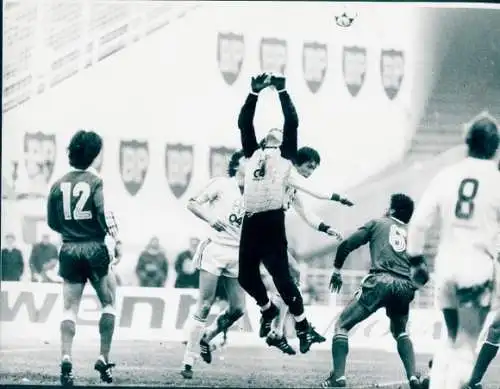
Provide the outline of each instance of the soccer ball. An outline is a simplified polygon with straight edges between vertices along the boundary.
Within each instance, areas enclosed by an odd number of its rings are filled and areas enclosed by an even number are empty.
[[[354,22],[357,17],[358,16],[356,12],[351,11],[347,10],[343,10],[339,15],[335,16],[335,21],[337,25],[337,26],[345,28],[351,26]]]

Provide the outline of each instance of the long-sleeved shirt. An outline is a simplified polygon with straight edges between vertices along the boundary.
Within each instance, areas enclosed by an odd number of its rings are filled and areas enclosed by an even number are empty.
[[[47,219],[49,227],[62,235],[63,242],[104,241],[104,237],[108,234],[118,241],[118,225],[114,213],[109,210],[110,204],[109,198],[105,197],[103,181],[93,167],[86,170],[72,170],[54,183],[49,193],[47,205]]]
[[[32,274],[39,274],[43,272],[43,266],[51,260],[58,258],[58,249],[54,244],[50,243],[45,243],[41,242],[33,245],[32,251],[30,256],[29,263]]]
[[[252,93],[249,94],[241,110],[238,121],[238,125],[240,129],[242,146],[244,154],[247,159],[245,170],[245,181],[244,200],[246,212],[255,213],[283,208],[286,195],[286,187],[293,161],[297,152],[297,140],[298,118],[295,108],[288,93],[284,90],[279,92],[279,96],[284,116],[283,135],[283,140],[280,148],[260,148],[256,138],[253,122],[258,96]]]
[[[23,256],[20,250],[16,248],[9,249],[5,248],[1,250],[1,266],[2,273],[1,276],[2,281],[19,281],[24,271],[24,263]]]

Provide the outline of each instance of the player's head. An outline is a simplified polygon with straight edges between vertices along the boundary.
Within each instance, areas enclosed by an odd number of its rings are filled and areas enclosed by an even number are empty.
[[[69,166],[79,169],[84,170],[90,167],[94,162],[96,160],[102,149],[102,139],[96,132],[80,130],[74,134],[70,141],[68,148]]]
[[[278,147],[282,144],[283,138],[283,131],[280,129],[276,128],[272,128],[261,141],[260,144],[261,147]]]
[[[486,113],[482,113],[474,119],[468,129],[466,137],[466,143],[468,147],[468,153],[470,157],[481,159],[493,159],[495,156],[500,144],[500,136],[497,122],[493,117]]]
[[[241,178],[244,176],[244,155],[242,150],[237,150],[239,151],[234,152],[231,157],[229,162],[228,171],[228,175],[231,177],[236,177],[234,176]]]
[[[409,196],[400,193],[396,193],[391,196],[390,201],[390,206],[388,214],[399,220],[404,223],[408,223],[413,215],[414,209],[414,202]]]
[[[295,167],[299,174],[306,178],[310,177],[310,176],[316,169],[320,164],[321,161],[319,153],[314,149],[309,147],[302,147],[297,151],[297,155],[295,159]]]

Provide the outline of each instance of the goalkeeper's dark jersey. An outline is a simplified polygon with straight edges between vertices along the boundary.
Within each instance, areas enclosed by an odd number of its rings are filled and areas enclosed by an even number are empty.
[[[407,225],[392,217],[387,217],[372,220],[360,228],[352,235],[342,242],[337,251],[335,262],[335,267],[341,268],[347,257],[350,253],[363,245],[369,243],[371,258],[371,272],[385,272],[390,273],[410,279],[410,266],[406,248]]]

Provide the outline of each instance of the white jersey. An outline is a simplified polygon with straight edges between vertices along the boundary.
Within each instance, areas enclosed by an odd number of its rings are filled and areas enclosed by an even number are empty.
[[[245,192],[244,197],[246,210],[250,213],[256,213],[279,209],[284,207],[286,199],[286,190],[292,166],[291,162],[281,156],[281,150],[278,148],[269,148],[267,149],[258,149],[254,153],[247,161],[245,167]]]
[[[437,255],[435,261],[436,274],[455,273],[455,278],[463,281],[469,276],[471,284],[474,280],[479,282],[486,277],[497,253],[497,241],[500,230],[500,174],[494,161],[466,158],[465,160],[444,169],[433,180],[420,201],[416,209],[409,227],[407,252],[411,255],[422,254],[425,241],[425,232],[431,225],[437,213],[440,220],[441,229]]]
[[[212,180],[198,197],[202,197],[209,202],[210,213],[229,226],[228,231],[217,231],[212,229],[210,238],[213,242],[225,245],[235,246],[239,246],[239,240],[244,213],[243,198],[238,184],[235,178],[218,177]]]

